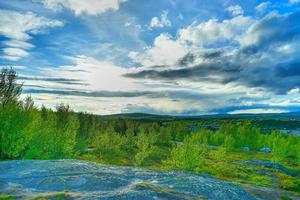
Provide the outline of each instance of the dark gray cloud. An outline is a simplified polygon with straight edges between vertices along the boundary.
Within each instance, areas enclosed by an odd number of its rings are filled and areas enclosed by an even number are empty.
[[[196,56],[192,53],[189,53],[187,54],[182,58],[178,61],[178,64],[181,66],[186,66],[190,64],[194,63],[195,59]]]
[[[157,79],[170,80],[187,79],[195,81],[216,81],[225,83],[233,79],[234,79],[233,74],[236,75],[240,72],[240,65],[234,63],[220,62],[215,62],[217,63],[212,63],[200,64],[193,67],[174,69],[161,70],[159,71],[154,69],[141,71],[136,73],[125,74],[124,77],[137,78],[142,78]],[[215,74],[222,75],[223,79],[220,80],[208,76]]]
[[[210,103],[213,101],[220,98],[220,97],[224,97],[227,95],[199,93],[186,91],[184,90],[176,90],[154,91],[130,91],[126,92],[122,91],[99,91],[87,92],[83,91],[65,90],[57,90],[37,89],[39,88],[33,89],[29,89],[25,88],[23,93],[26,94],[51,94],[65,96],[70,96],[93,97],[103,97],[110,98],[119,97],[119,98],[123,97],[130,98],[136,97],[159,98],[165,98],[172,99],[172,101],[190,100],[195,101],[202,100],[200,101]],[[241,92],[240,94],[237,95],[241,95]]]
[[[47,94],[66,95],[76,96],[95,97],[131,97],[148,96],[156,94],[152,92],[146,92],[148,91],[142,92],[135,91],[133,92],[113,91],[99,91],[89,92],[70,90],[54,90],[34,89],[24,89],[24,92],[22,93],[29,94]]]
[[[41,77],[30,77],[24,76],[20,76],[19,75],[18,80],[24,81],[28,80],[33,81],[40,81],[51,82],[64,84],[71,85],[88,85],[88,84],[79,79],[75,79],[61,78],[57,78]]]
[[[222,55],[223,54],[223,50],[215,50],[217,51],[207,52],[202,55],[202,56],[204,59],[208,59],[208,60],[220,58]]]
[[[217,59],[221,57],[223,53],[223,50],[221,49],[219,50],[214,50],[205,52],[201,54],[199,52],[198,54],[190,52],[185,55],[185,56],[180,59],[179,58],[178,65],[181,66],[187,66],[195,63],[196,59],[199,57],[207,61],[214,59]]]
[[[299,56],[300,52],[300,10],[293,13],[283,15],[275,13],[270,14],[253,24],[241,39],[241,45],[230,49],[226,47],[212,50],[212,48],[200,54],[196,54],[191,51],[178,61],[178,68],[165,66],[167,67],[159,69],[152,68],[134,73],[129,73],[124,76],[139,79],[148,79],[174,81],[183,79],[188,81],[205,82],[220,83],[224,84],[231,83],[259,89],[260,88],[279,94],[285,94],[290,90],[294,88],[300,87],[300,60]],[[293,45],[291,52],[281,52],[280,47],[285,46],[290,46]],[[197,64],[197,58],[202,58],[202,64]]]
[[[252,54],[260,51],[263,49],[271,47],[275,44],[281,43],[285,43],[290,41],[294,41],[295,39],[299,39],[300,33],[299,20],[300,22],[300,10],[290,14],[282,15],[274,13],[269,14],[260,21],[255,24],[250,30],[248,34],[251,37],[256,41],[252,44],[244,47],[243,51]]]

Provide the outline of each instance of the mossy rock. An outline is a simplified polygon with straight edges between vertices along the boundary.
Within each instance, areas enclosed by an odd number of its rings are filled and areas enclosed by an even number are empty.
[[[56,193],[52,193],[45,195],[38,196],[33,198],[32,200],[65,200],[72,199],[67,193],[63,192],[60,192]]]
[[[179,199],[186,200],[203,200],[208,199],[202,196],[198,196],[185,193],[178,192],[170,189],[153,184],[145,183],[142,182],[140,183],[135,184],[135,189],[142,190],[146,189],[146,190],[150,189],[156,192],[158,197],[163,198],[177,200],[181,200]]]

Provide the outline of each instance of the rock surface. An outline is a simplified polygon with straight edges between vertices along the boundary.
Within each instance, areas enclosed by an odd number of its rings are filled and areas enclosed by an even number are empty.
[[[266,153],[270,153],[273,151],[268,147],[264,147],[260,149],[260,152]]]
[[[0,161],[0,193],[12,194],[18,199],[22,199],[30,197],[47,195],[59,192],[67,191],[68,199],[137,199],[141,200],[146,199],[192,199],[241,200],[252,200],[256,199],[238,185],[228,182],[215,179],[208,176],[175,171],[155,171],[130,167],[115,167],[99,165],[91,162],[72,160],[54,160],[50,161],[29,160],[25,161]]]

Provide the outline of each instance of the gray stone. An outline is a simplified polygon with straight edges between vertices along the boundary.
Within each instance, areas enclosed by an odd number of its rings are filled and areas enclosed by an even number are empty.
[[[244,153],[245,152],[249,152],[250,150],[250,148],[246,146],[244,147],[243,148]]]
[[[272,152],[271,148],[265,147],[264,147],[260,149],[260,152],[267,153],[271,153]]]

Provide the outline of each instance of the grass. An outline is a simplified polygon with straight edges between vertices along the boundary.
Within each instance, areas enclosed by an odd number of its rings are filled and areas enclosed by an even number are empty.
[[[0,194],[0,200],[12,200],[16,198],[12,195],[6,194]]]

